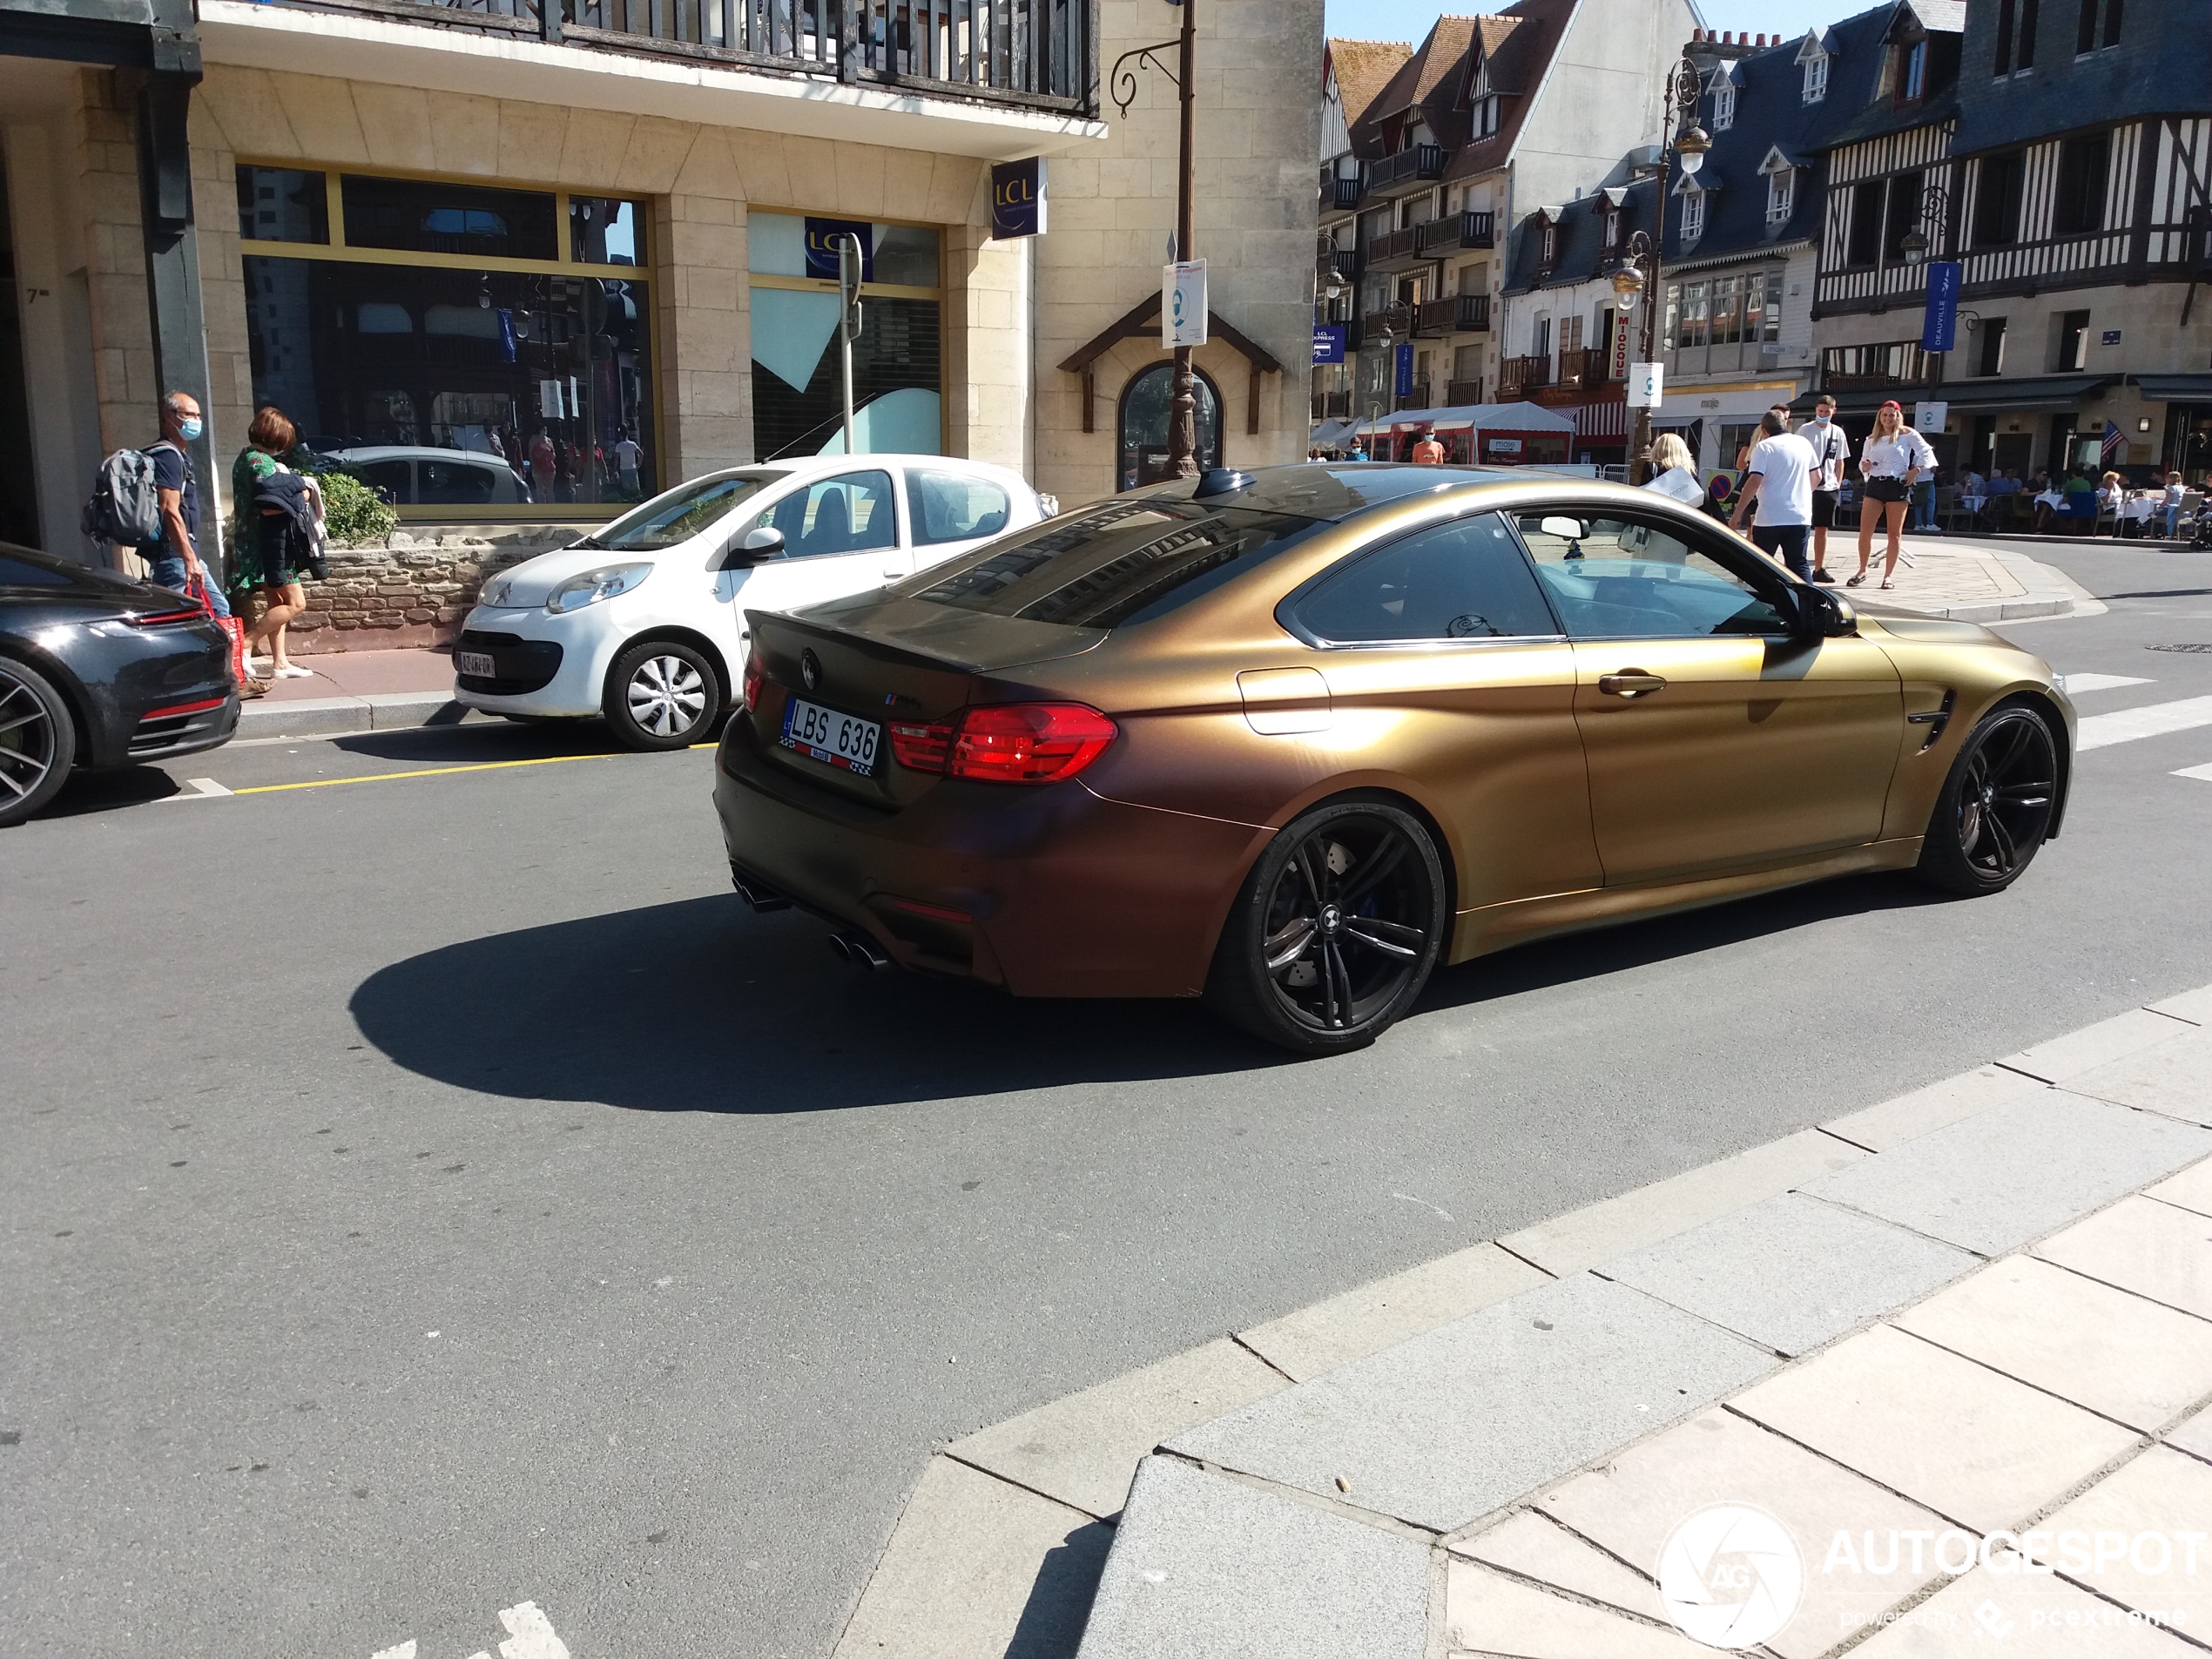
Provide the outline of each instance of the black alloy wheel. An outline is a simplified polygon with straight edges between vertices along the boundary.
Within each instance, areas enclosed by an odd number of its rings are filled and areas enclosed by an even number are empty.
[[[72,767],[76,741],[74,725],[65,701],[44,678],[20,662],[0,657],[0,827],[20,823],[46,804],[62,788]]]
[[[1355,800],[1319,806],[1284,828],[1256,864],[1222,933],[1207,993],[1218,1012],[1252,1034],[1305,1054],[1326,1054],[1367,1045],[1406,1010],[1424,987],[1443,948],[1447,920],[1443,870],[1431,836],[1413,815],[1386,801]]]
[[[2057,750],[2048,722],[2031,708],[2015,704],[2000,706],[1974,728],[1954,762],[1928,826],[1918,868],[1922,877],[1945,891],[1970,895],[1994,893],[2006,888],[2027,868],[2046,838],[2058,797]]]

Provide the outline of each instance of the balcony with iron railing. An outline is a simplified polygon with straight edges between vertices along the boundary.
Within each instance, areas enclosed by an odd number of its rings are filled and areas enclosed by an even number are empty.
[[[1463,250],[1486,250],[1494,247],[1494,219],[1493,212],[1470,211],[1447,215],[1421,226],[1420,251],[1426,255],[1440,256]]]
[[[1351,391],[1341,390],[1312,395],[1312,418],[1317,421],[1330,419],[1346,419],[1352,416],[1353,395]]]
[[[1459,333],[1487,331],[1490,326],[1490,295],[1480,293],[1469,293],[1423,301],[1416,309],[1414,333],[1432,337]]]
[[[1525,392],[1551,384],[1552,376],[1551,358],[1547,354],[1501,358],[1499,366],[1498,391],[1501,399],[1515,397]]]
[[[1352,162],[1350,176],[1342,176],[1339,170],[1345,162],[1334,159],[1322,164],[1319,174],[1319,210],[1325,214],[1339,212],[1349,212],[1356,206],[1362,192],[1359,164]]]
[[[1386,332],[1395,340],[1403,341],[1410,336],[1414,315],[1413,307],[1406,305],[1393,305],[1382,309],[1365,314],[1360,319],[1360,331],[1363,341],[1379,343]]]
[[[1482,403],[1483,381],[1479,378],[1453,380],[1447,382],[1445,396],[1445,404],[1453,408]]]
[[[1393,408],[1397,410],[1425,408],[1433,407],[1430,401],[1431,383],[1423,380],[1413,382],[1408,392],[1396,396]]]
[[[578,46],[833,84],[840,83],[983,103],[1096,117],[1097,55],[1092,8],[1085,0],[274,0],[287,9],[345,13],[485,36]]]
[[[1364,256],[1359,250],[1338,247],[1324,237],[1317,247],[1316,273],[1318,287],[1325,289],[1332,284],[1348,286],[1358,282],[1365,268]]]
[[[1365,166],[1367,193],[1379,196],[1401,195],[1434,182],[1442,176],[1447,153],[1441,145],[1418,145],[1393,154],[1368,161]]]
[[[1420,226],[1408,226],[1370,238],[1363,250],[1367,269],[1378,271],[1399,271],[1411,268],[1421,262],[1419,241]]]

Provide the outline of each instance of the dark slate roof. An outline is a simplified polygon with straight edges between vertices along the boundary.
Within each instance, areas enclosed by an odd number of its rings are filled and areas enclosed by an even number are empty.
[[[1577,0],[1517,0],[1515,3],[1482,20],[1455,92],[1463,105],[1478,66],[1487,58],[1491,90],[1501,97],[1500,129],[1495,134],[1464,145],[1448,165],[1443,179],[1447,184],[1503,168],[1575,10]]]
[[[1515,293],[1568,287],[1610,273],[1618,262],[1621,248],[1608,251],[1603,245],[1604,215],[1617,205],[1622,212],[1621,242],[1623,248],[1636,230],[1649,232],[1656,179],[1648,177],[1628,185],[1601,190],[1575,201],[1543,210],[1558,215],[1557,257],[1548,273],[1541,268],[1542,221],[1540,214],[1527,214],[1512,234],[1505,292]]]
[[[1899,0],[1885,1],[1826,30],[1823,38],[1834,52],[1827,94],[1817,105],[1802,102],[1803,71],[1797,61],[1803,36],[1735,60],[1728,74],[1737,88],[1734,121],[1727,131],[1713,132],[1713,146],[1697,179],[1707,190],[1705,233],[1687,250],[1680,242],[1680,168],[1670,167],[1666,261],[1753,253],[1777,242],[1794,242],[1815,237],[1824,215],[1824,168],[1818,157],[1838,132],[1862,118],[1878,83],[1886,35]],[[1771,233],[1766,222],[1766,176],[1758,170],[1776,147],[1800,165],[1795,183],[1791,217]],[[1698,119],[1710,131],[1713,125],[1713,98],[1706,92]]]
[[[2033,71],[2000,81],[1993,78],[1996,7],[1982,4],[1971,7],[1964,36],[1959,102],[1959,125],[1952,150],[1954,155],[1988,151],[2035,138],[2161,114],[2202,114],[2212,103],[2212,30],[2200,0],[2168,8],[2142,3],[2126,7],[2121,44],[2075,58],[2077,8],[2047,3],[2040,7]]]
[[[1948,120],[1957,112],[1961,44],[1959,24],[1964,21],[1964,8],[1937,4],[1934,0],[1898,0],[1885,10],[1883,28],[1872,34],[1864,54],[1851,54],[1831,70],[1830,102],[1842,91],[1854,108],[1854,118],[1831,131],[1824,143],[1831,147]],[[1912,104],[1896,105],[1881,89],[1886,44],[1892,38],[1913,39],[1925,32],[1931,43],[1925,96]]]

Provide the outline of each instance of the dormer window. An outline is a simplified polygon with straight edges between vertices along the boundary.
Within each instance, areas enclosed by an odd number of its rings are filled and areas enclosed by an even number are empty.
[[[1713,96],[1712,125],[1715,132],[1724,132],[1732,128],[1736,113],[1737,90],[1732,84],[1723,82],[1716,86]]]
[[[1705,218],[1705,192],[1692,184],[1683,192],[1681,229],[1681,239],[1685,244],[1694,243],[1702,237]]]
[[[1805,105],[1818,103],[1824,99],[1829,80],[1830,55],[1817,35],[1809,33],[1797,57],[1803,72],[1801,99]]]
[[[1542,226],[1540,260],[1542,266],[1548,268],[1555,263],[1557,253],[1557,226],[1548,221]]]
[[[1489,84],[1486,60],[1478,64],[1470,85],[1468,97],[1473,115],[1472,126],[1474,137],[1480,138],[1494,135],[1501,127],[1501,100]]]
[[[1929,52],[1929,41],[1924,37],[1906,50],[1900,92],[1902,101],[1916,101],[1923,97],[1926,89],[1926,77]]]
[[[1622,215],[1618,208],[1607,212],[1604,219],[1603,235],[1603,246],[1608,250],[1617,248],[1620,241],[1620,222]]]
[[[1766,218],[1770,225],[1785,224],[1792,213],[1793,204],[1794,169],[1784,169],[1770,174]]]

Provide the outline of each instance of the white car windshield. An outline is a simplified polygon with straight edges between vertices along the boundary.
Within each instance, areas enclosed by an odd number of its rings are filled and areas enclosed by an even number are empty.
[[[697,536],[764,488],[786,475],[779,472],[764,471],[714,476],[690,482],[650,501],[575,545],[585,548],[624,551],[666,550]]]

